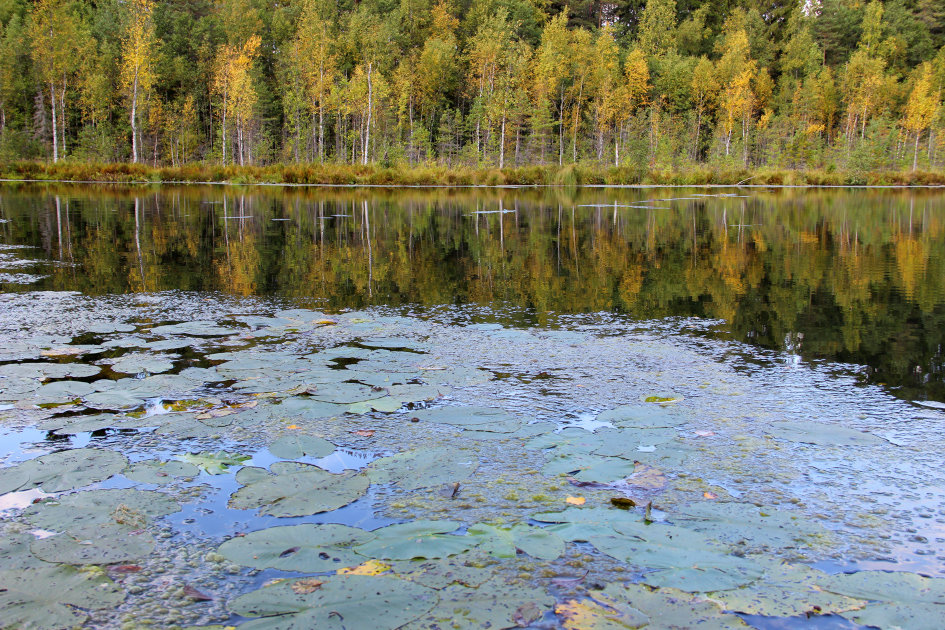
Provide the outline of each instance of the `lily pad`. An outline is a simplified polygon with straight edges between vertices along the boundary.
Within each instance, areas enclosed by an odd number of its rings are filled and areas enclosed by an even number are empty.
[[[638,459],[642,453],[655,451],[656,447],[675,440],[677,431],[673,428],[631,429],[609,429],[605,428],[597,432],[601,442],[601,446],[594,450],[594,454],[605,456],[616,456],[628,459]]]
[[[427,613],[439,601],[436,592],[421,585],[394,577],[346,575],[327,578],[314,590],[308,591],[309,587],[292,589],[300,580],[283,581],[236,598],[229,607],[232,612],[247,617],[263,617],[241,625],[245,630],[327,628],[333,629],[350,628],[370,628],[380,630],[393,630]]]
[[[886,440],[878,436],[838,425],[815,422],[776,422],[765,428],[766,432],[778,438],[798,442],[830,446],[867,446],[889,444]]]
[[[154,374],[165,372],[173,368],[173,362],[168,358],[160,356],[136,355],[126,356],[121,358],[110,366],[114,372],[129,374],[138,374],[144,372]]]
[[[46,499],[25,509],[22,515],[23,519],[36,527],[51,531],[67,531],[93,525],[128,524],[132,521],[160,517],[180,510],[180,505],[165,494],[160,492],[131,489],[100,489],[71,494],[55,499]]]
[[[945,605],[925,603],[908,602],[910,603],[883,603],[869,604],[860,610],[842,612],[842,616],[858,624],[865,626],[880,628],[940,628],[945,626]]]
[[[89,407],[102,410],[126,410],[135,409],[143,406],[145,402],[144,398],[126,391],[113,389],[105,391],[98,391],[83,397],[83,402]]]
[[[487,524],[477,524],[469,528],[468,534],[473,537],[479,538],[478,549],[496,557],[515,558],[519,550],[535,558],[546,560],[554,560],[564,552],[565,545],[563,540],[553,532],[543,528],[519,523],[509,527],[503,527]]]
[[[19,466],[10,466],[12,467],[0,468],[0,495],[15,491],[26,485],[30,480],[29,469],[25,470]]]
[[[355,383],[330,383],[313,387],[308,390],[310,397],[321,402],[340,404],[347,404],[380,399],[387,395],[386,389],[372,387]]]
[[[352,547],[372,540],[374,536],[370,533],[360,529],[338,524],[304,524],[268,528],[226,541],[219,547],[219,553],[234,563],[259,569],[269,568],[306,573],[317,573],[355,566],[363,562],[364,557],[352,551]]]
[[[315,466],[290,462],[278,462],[271,465],[272,474],[254,479],[230,496],[229,507],[240,509],[259,509],[259,513],[283,517],[308,515],[335,510],[356,500],[365,494],[369,485],[366,475],[349,473],[333,474]],[[244,483],[249,475],[237,475],[237,481]]]
[[[701,532],[724,542],[734,543],[760,550],[795,546],[799,544],[810,544],[813,539],[827,540],[830,535],[827,530],[800,513],[785,512],[748,503],[730,502],[704,502],[685,507],[674,521],[681,526]]]
[[[128,470],[124,471],[124,476],[139,483],[158,484],[168,484],[178,479],[196,477],[199,473],[198,467],[191,463],[180,461],[143,460],[132,464]]]
[[[573,454],[566,451],[554,456],[558,451],[550,451],[548,461],[542,469],[544,475],[553,477],[564,474],[581,481],[589,482],[606,483],[614,482],[630,476],[635,472],[635,465],[633,461],[617,457],[605,457]]]
[[[433,630],[449,627],[476,628],[495,630],[523,627],[541,618],[546,611],[551,611],[555,599],[544,590],[517,584],[511,584],[499,578],[495,578],[475,588],[457,584],[449,586],[439,591],[439,602],[428,614],[405,626],[405,630],[425,628]]]
[[[169,325],[164,325],[151,328],[149,332],[153,334],[165,336],[176,335],[181,335],[201,337],[211,337],[226,336],[239,333],[239,329],[219,325],[213,321],[192,321]]]
[[[373,412],[392,413],[400,410],[403,404],[399,399],[390,396],[387,396],[374,400],[353,403],[347,407],[347,413],[362,414]]]
[[[760,561],[765,569],[764,578],[745,588],[713,593],[712,598],[720,603],[725,609],[741,613],[785,617],[804,614],[814,610],[819,614],[838,613],[863,608],[865,601],[825,591],[820,586],[823,580],[829,576],[819,571],[803,566],[764,560]]]
[[[101,371],[101,367],[80,363],[23,362],[0,365],[0,377],[16,377],[40,379],[86,378],[96,375]]]
[[[33,394],[34,399],[39,402],[46,402],[66,400],[73,400],[92,393],[96,391],[94,387],[87,383],[80,381],[65,380],[53,382],[42,386],[35,390]]]
[[[852,574],[840,574],[828,576],[818,582],[825,590],[862,599],[881,601],[945,604],[945,578],[929,578],[906,572],[860,571]]]
[[[335,451],[335,445],[328,441],[319,437],[301,434],[290,434],[279,438],[268,447],[269,452],[277,457],[285,459],[297,459],[304,456],[319,458],[329,455]]]
[[[649,619],[650,626],[657,628],[679,628],[696,627],[707,630],[729,630],[750,628],[737,615],[724,613],[717,603],[670,588],[651,589],[643,585],[610,583],[606,586],[600,595],[591,592],[595,599],[603,597],[614,605],[629,605],[646,615]]]
[[[475,472],[479,464],[477,456],[451,447],[435,447],[429,449],[408,451],[373,461],[366,471],[372,481],[376,483],[390,483],[395,484],[406,490],[412,490],[465,480]]]
[[[190,464],[212,475],[227,474],[230,466],[240,466],[252,457],[244,455],[219,451],[215,453],[209,452],[195,453],[197,454],[190,453],[180,456],[181,460]]]
[[[624,630],[645,627],[648,623],[649,619],[645,614],[626,603],[614,601],[601,597],[596,600],[587,599],[563,601],[555,606],[555,613],[561,621],[561,627],[567,630]]]
[[[600,413],[595,420],[602,422],[609,422],[618,427],[635,428],[664,428],[680,426],[687,421],[686,417],[677,409],[650,404],[623,405]]]
[[[153,537],[146,531],[122,525],[94,523],[83,527],[72,528],[67,532],[35,540],[31,546],[32,553],[39,558],[48,562],[82,565],[101,565],[132,561],[146,557],[153,551],[155,544]]]
[[[472,551],[446,558],[429,560],[425,559],[417,559],[406,561],[394,561],[392,565],[397,574],[404,579],[414,581],[426,586],[439,590],[451,585],[456,584],[471,587],[479,586],[493,577],[494,572],[486,567],[491,559],[487,556]]]
[[[433,559],[446,557],[461,553],[475,546],[478,541],[468,536],[461,536],[449,534],[461,526],[461,523],[450,521],[421,521],[392,525],[374,531],[375,538],[367,543],[354,547],[356,552],[368,557],[389,560],[409,560],[415,558]]]
[[[502,433],[510,433],[520,429],[521,421],[503,410],[498,408],[470,407],[438,407],[440,408],[429,409],[412,412],[412,417],[418,418],[420,422],[426,422],[447,424],[479,431],[487,430]]]
[[[76,489],[104,480],[122,471],[128,464],[127,457],[114,451],[91,448],[80,448],[48,454],[20,464],[19,468],[29,474],[30,487],[40,487],[44,492],[53,493]]]
[[[124,591],[103,573],[86,571],[66,566],[0,570],[0,615],[4,627],[33,628],[42,628],[46,630],[63,630],[82,625],[88,618],[87,610],[95,610],[117,606],[125,597]]]

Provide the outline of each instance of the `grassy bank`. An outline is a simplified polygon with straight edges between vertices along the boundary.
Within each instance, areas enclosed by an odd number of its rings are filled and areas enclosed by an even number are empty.
[[[732,185],[736,184],[837,186],[856,185],[945,185],[945,172],[896,172],[892,171],[858,172],[758,169],[721,170],[710,168],[695,168],[678,171],[657,170],[643,171],[631,168],[604,168],[589,165],[547,166],[531,166],[502,169],[452,168],[437,166],[396,167],[326,164],[251,166],[243,167],[196,164],[179,167],[154,167],[138,164],[99,164],[79,162],[44,163],[40,162],[16,162],[0,165],[0,178],[14,180],[68,181],[118,183],[185,183],[212,182],[240,184],[363,185],[415,186],[526,185]]]

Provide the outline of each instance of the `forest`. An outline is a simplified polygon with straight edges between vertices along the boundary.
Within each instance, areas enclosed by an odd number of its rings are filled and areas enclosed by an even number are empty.
[[[801,3],[767,0],[433,0],[0,0],[0,163],[135,163],[156,167],[317,164],[506,169],[534,165],[681,171],[696,168],[819,170],[826,172],[941,171],[945,163],[945,3],[940,0],[807,0]]]

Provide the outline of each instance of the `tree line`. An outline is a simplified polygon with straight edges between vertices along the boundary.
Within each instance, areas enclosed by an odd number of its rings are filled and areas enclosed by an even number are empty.
[[[803,0],[572,0],[241,0],[0,0],[0,161],[31,159],[145,163],[149,165],[315,163],[499,167],[576,163],[633,169],[684,169],[696,165],[836,170],[939,169],[945,164],[945,4],[939,0]]]

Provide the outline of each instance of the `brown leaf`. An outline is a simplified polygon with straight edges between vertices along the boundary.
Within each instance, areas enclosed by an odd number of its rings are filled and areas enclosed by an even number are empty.
[[[375,431],[371,430],[355,430],[357,431],[352,431],[353,434],[363,437],[372,437],[375,433]]]
[[[713,500],[719,498],[717,497],[719,496],[714,493],[706,491],[703,495],[705,499]]]
[[[621,509],[628,509],[636,506],[636,503],[633,499],[625,497],[612,497],[610,500],[611,504]]]
[[[187,597],[196,601],[211,601],[213,598],[191,586],[188,585],[184,587],[184,595]]]
[[[529,626],[535,621],[543,616],[543,612],[539,606],[530,600],[518,607],[513,615],[513,620],[518,627],[524,628]]]
[[[306,594],[311,593],[319,589],[324,583],[324,581],[314,578],[305,578],[294,582],[291,586],[292,591],[297,594]]]
[[[78,355],[83,352],[82,348],[68,347],[59,348],[44,350],[40,352],[41,356],[49,357],[66,356]]]
[[[133,573],[141,571],[142,567],[138,565],[132,564],[127,564],[123,565],[118,565],[109,567],[109,570],[115,573]]]
[[[586,499],[583,497],[572,497],[570,496],[565,499],[566,503],[573,505],[583,505],[586,503]]]

